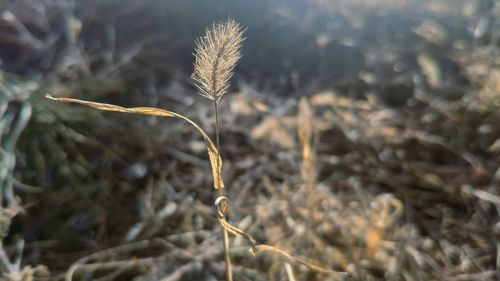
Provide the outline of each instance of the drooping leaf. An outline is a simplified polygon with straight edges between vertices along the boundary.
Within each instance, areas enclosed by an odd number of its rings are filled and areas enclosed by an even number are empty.
[[[207,145],[208,154],[211,165],[212,174],[214,182],[214,188],[217,190],[223,189],[224,185],[221,174],[222,168],[222,161],[216,147],[204,130],[193,121],[183,115],[173,112],[152,107],[141,107],[127,108],[110,104],[93,102],[70,98],[57,98],[47,94],[46,98],[56,101],[81,104],[90,107],[101,110],[136,114],[153,116],[178,118],[190,124],[200,132]]]

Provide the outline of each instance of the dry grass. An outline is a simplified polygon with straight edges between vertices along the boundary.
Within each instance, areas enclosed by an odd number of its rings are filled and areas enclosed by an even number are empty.
[[[208,157],[211,163],[214,188],[219,194],[215,202],[218,218],[223,234],[223,244],[226,267],[226,280],[233,280],[228,233],[242,238],[248,241],[251,246],[250,252],[254,255],[261,252],[273,253],[284,258],[287,262],[302,265],[319,274],[329,274],[337,278],[346,277],[346,273],[340,272],[320,266],[304,258],[295,257],[284,250],[266,244],[257,244],[256,240],[249,234],[229,223],[226,218],[229,213],[230,200],[221,192],[224,187],[222,177],[222,161],[220,157],[218,142],[216,147],[205,131],[192,120],[178,113],[151,107],[143,107],[127,108],[109,104],[93,102],[70,98],[57,98],[46,94],[46,98],[56,101],[70,103],[75,103],[101,110],[161,117],[171,117],[181,119],[195,128],[202,136],[208,149]],[[197,42],[197,47],[194,79],[200,83],[199,87],[204,96],[214,101],[217,116],[217,103],[229,86],[229,80],[232,75],[232,71],[239,57],[239,50],[242,39],[241,27],[231,20],[226,23],[215,25],[212,30],[208,30],[205,38]],[[315,194],[314,186],[315,181],[314,155],[312,146],[313,126],[312,112],[306,100],[301,101],[301,114],[299,119],[302,125],[299,131],[300,138],[303,143],[303,173],[308,182],[310,197]],[[135,266],[150,262],[154,258],[146,258],[139,262],[118,262],[90,264],[85,264],[86,260],[91,260],[91,256],[76,262],[67,272],[65,279],[71,281],[73,274],[79,267],[94,271],[126,266]],[[216,125],[216,133],[218,138],[218,125]],[[311,206],[315,203],[310,201]]]
[[[240,49],[243,39],[243,31],[240,25],[233,20],[229,20],[226,22],[213,25],[212,29],[207,29],[205,36],[196,41],[195,59],[194,70],[192,76],[201,95],[213,101],[215,113],[215,128],[216,148],[220,152],[220,136],[219,113],[218,101],[228,91],[230,84],[230,80],[237,62],[241,57]],[[228,231],[221,222],[226,269],[226,281],[232,281],[232,271],[230,255]],[[216,201],[217,207],[225,212],[219,211],[219,215],[222,219],[224,214],[229,211],[229,201],[219,199],[225,199],[224,192],[220,189]],[[221,167],[222,163],[217,166]],[[224,206],[219,204],[225,204]]]
[[[2,90],[25,92],[24,96],[10,103],[11,94],[0,97],[0,128],[2,145],[0,181],[11,203],[22,204],[26,212],[17,216],[3,242],[1,277],[8,280],[138,280],[223,280],[225,273],[224,258],[228,256],[220,244],[220,226],[232,236],[227,244],[235,280],[336,280],[343,277],[330,271],[348,272],[349,280],[496,280],[500,269],[498,163],[500,152],[498,70],[495,30],[476,40],[459,32],[473,26],[485,15],[474,9],[475,1],[460,9],[445,5],[454,1],[339,1],[307,1],[323,8],[318,18],[312,9],[298,9],[277,3],[259,16],[255,26],[248,17],[242,17],[248,27],[248,60],[238,82],[239,92],[219,101],[225,112],[219,116],[222,129],[210,130],[213,115],[210,108],[188,95],[195,90],[188,77],[192,65],[176,58],[192,43],[193,37],[161,34],[155,34],[154,44],[144,30],[161,24],[146,16],[136,31],[123,33],[156,1],[122,1],[99,17],[92,8],[78,20],[68,18],[66,22],[83,23],[78,43],[63,60],[58,60],[59,48],[38,49],[29,47],[32,40],[15,42],[17,33],[10,33],[14,49],[20,49],[18,60],[1,62],[19,69],[53,68],[49,61],[62,62],[50,76],[50,85],[0,74]],[[145,119],[116,115],[105,116],[82,107],[66,106],[40,99],[47,90],[61,96],[76,96],[99,101],[99,107],[126,112],[133,109],[101,104],[110,101],[129,106],[137,104],[174,109],[200,125],[213,142],[208,142],[184,122],[161,122],[154,114],[172,117],[173,113],[142,108],[142,113],[154,113]],[[46,36],[52,25],[30,34],[43,42],[47,38],[67,38],[64,32]],[[218,133],[223,134],[224,170],[220,160],[205,161],[218,150]],[[286,72],[279,80],[265,70],[278,66],[287,53]],[[264,36],[264,41],[255,41],[255,27],[288,36]],[[32,121],[24,128],[21,108],[32,105]],[[2,202],[2,222],[11,222],[10,204]],[[393,32],[385,33],[391,21],[384,21],[385,16],[403,21]],[[24,131],[8,150],[4,150],[14,131]],[[320,16],[323,12],[346,22],[338,25]],[[356,62],[342,64],[359,55],[366,59],[360,69]],[[214,197],[233,206],[228,215],[225,204],[213,206]],[[191,26],[196,34],[211,16]],[[34,83],[43,89],[26,101]],[[302,54],[288,42],[297,42],[306,60],[293,60]],[[314,33],[314,27],[324,20],[328,28]],[[37,12],[48,1],[34,1]],[[216,179],[224,171],[225,189]],[[17,25],[26,23],[14,9]],[[298,21],[301,32],[288,33]],[[33,60],[40,52],[51,60]],[[2,21],[0,33],[4,34],[9,22]],[[274,94],[280,88],[292,97]],[[219,197],[220,190],[231,191],[227,197]],[[342,76],[330,84],[330,74]],[[248,255],[248,248],[265,254]],[[393,85],[412,85],[389,91]],[[33,32],[33,23],[21,32]],[[304,41],[294,39],[305,31]],[[50,272],[35,264],[47,264]],[[292,96],[296,93],[306,97],[300,100]],[[375,13],[376,21],[364,16]],[[184,28],[176,35],[191,33]],[[386,103],[395,97],[400,103]],[[412,11],[400,13],[402,6]],[[210,189],[214,182],[219,192]],[[22,182],[43,187],[35,188]]]
[[[80,104],[101,110],[164,117],[172,117],[181,119],[193,126],[196,130],[200,132],[204,139],[208,148],[209,159],[212,166],[212,173],[215,190],[221,190],[224,186],[222,181],[221,168],[222,161],[214,144],[205,132],[198,125],[188,118],[184,116],[170,111],[154,108],[142,107],[130,108],[126,108],[114,105],[92,102],[69,98],[57,98],[47,95],[46,97],[52,100],[56,101]],[[307,259],[295,257],[288,252],[270,245],[260,244],[258,245],[252,236],[238,228],[228,223],[225,218],[229,211],[229,200],[225,197],[219,196],[215,203],[217,208],[218,218],[221,226],[224,230],[248,241],[252,247],[249,251],[254,255],[261,252],[273,253],[283,257],[286,261],[305,266],[306,267],[321,274],[328,274],[336,276],[345,276],[345,273],[340,272],[322,267],[315,264]],[[148,263],[152,261],[152,258],[147,258],[139,263],[135,262],[112,262],[108,264],[99,263],[95,264],[82,264],[91,257],[77,261],[68,271],[66,275],[66,280],[71,281],[73,273],[79,267],[87,268],[87,270],[106,270],[113,268],[125,266],[129,267],[139,265],[143,262]],[[304,149],[306,158],[304,160],[310,165],[304,173],[309,177],[315,177],[307,173],[315,173],[311,157],[311,147]],[[302,111],[306,111],[308,107],[307,103],[303,101]],[[303,113],[302,118],[311,118],[309,113]],[[311,197],[315,192],[310,185],[310,190]],[[302,132],[302,138],[305,142],[306,135]],[[226,277],[232,280],[232,275]],[[311,144],[306,142],[306,146]]]

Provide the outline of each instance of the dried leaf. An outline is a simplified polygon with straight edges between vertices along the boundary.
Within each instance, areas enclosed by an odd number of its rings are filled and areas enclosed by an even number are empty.
[[[251,245],[250,253],[254,255],[260,252],[265,252],[277,254],[285,258],[288,262],[302,265],[316,272],[326,274],[324,273],[346,276],[346,273],[336,271],[319,266],[306,259],[300,257],[296,257],[283,250],[277,248],[273,246],[262,244],[257,245],[255,239],[251,235],[236,227],[228,223],[223,214],[220,214],[218,218],[221,226],[227,231],[232,234],[242,238],[248,241]]]
[[[161,109],[150,107],[141,107],[127,108],[115,105],[93,102],[70,98],[59,98],[53,97],[47,94],[46,98],[56,101],[72,103],[76,103],[101,110],[146,115],[164,117],[169,117],[181,119],[195,127],[202,135],[207,145],[208,154],[212,169],[212,174],[214,181],[214,188],[217,190],[223,189],[224,185],[221,174],[222,168],[222,161],[218,152],[214,144],[204,130],[193,121],[186,117],[177,113]]]
[[[228,223],[226,219],[223,217],[219,217],[219,222],[222,227],[230,233],[231,233],[246,240],[250,243],[252,247],[255,247],[256,243],[255,239],[249,234],[234,226]]]
[[[303,258],[293,256],[287,252],[283,250],[269,245],[261,244],[262,245],[257,245],[249,251],[254,255],[260,252],[265,252],[277,254],[286,259],[288,262],[298,264],[305,266],[310,269],[319,273],[328,274],[332,274],[343,277],[347,276],[347,273],[343,272],[336,271],[319,266]]]

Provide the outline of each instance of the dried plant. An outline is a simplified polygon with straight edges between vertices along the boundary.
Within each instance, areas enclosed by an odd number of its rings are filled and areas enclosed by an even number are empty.
[[[215,204],[217,210],[218,220],[222,230],[224,251],[226,266],[226,281],[233,281],[232,275],[231,262],[229,254],[229,233],[247,240],[251,246],[250,253],[254,255],[260,252],[267,252],[276,254],[289,264],[302,265],[318,273],[342,277],[347,275],[343,272],[337,272],[317,265],[301,257],[295,257],[285,251],[270,245],[260,244],[249,234],[229,223],[226,218],[229,211],[229,199],[223,195],[224,184],[221,176],[222,162],[219,152],[219,138],[218,101],[229,87],[229,83],[235,64],[240,57],[240,47],[243,40],[242,35],[243,29],[231,19],[227,22],[214,25],[212,29],[207,31],[206,35],[197,42],[195,70],[193,76],[202,95],[213,101],[215,106],[216,144],[214,144],[206,132],[192,120],[180,114],[171,111],[150,107],[141,107],[127,108],[109,104],[93,102],[69,98],[56,98],[46,94],[46,97],[52,100],[71,103],[76,103],[101,110],[164,117],[170,117],[180,119],[192,125],[202,136],[207,146],[209,159],[211,164],[214,187],[217,193]],[[66,275],[66,280],[71,281],[73,273],[79,268],[85,267],[84,260],[79,260],[69,269]],[[103,264],[86,264],[87,268],[96,269],[102,268]],[[109,264],[105,264],[104,268],[122,265],[122,261]],[[149,262],[149,259],[144,259],[143,262]]]
[[[196,41],[194,72],[191,77],[196,81],[196,85],[199,90],[201,95],[216,102],[226,93],[230,85],[230,80],[233,75],[234,68],[236,64],[241,57],[240,51],[243,39],[243,30],[241,26],[233,20],[229,20],[226,22],[213,25],[212,29],[207,29],[205,35]]]
[[[144,115],[173,118],[178,118],[192,125],[203,137],[207,145],[209,158],[212,168],[212,174],[214,181],[214,189],[220,194],[215,202],[218,215],[218,220],[224,233],[231,233],[248,241],[251,246],[250,253],[254,255],[260,252],[266,252],[273,253],[281,257],[286,261],[293,264],[302,265],[318,273],[331,275],[341,277],[345,276],[345,273],[335,271],[319,266],[312,262],[300,257],[295,257],[283,250],[269,245],[261,244],[257,244],[256,240],[249,234],[234,226],[227,222],[226,217],[228,212],[229,200],[221,194],[224,186],[221,174],[221,166],[222,162],[219,155],[218,151],[210,138],[202,128],[198,126],[195,122],[184,116],[177,113],[161,109],[149,107],[143,107],[127,108],[109,104],[93,102],[69,98],[58,98],[46,95],[47,98],[57,101],[71,103],[76,103],[101,110]],[[72,273],[76,268],[71,267],[66,280],[70,281]],[[228,280],[232,280],[232,275],[230,271],[226,278]],[[231,269],[230,263],[228,268]]]
[[[192,76],[201,95],[213,101],[215,114],[215,126],[216,146],[218,151],[220,151],[220,140],[219,117],[218,100],[229,90],[230,82],[234,68],[241,55],[240,49],[243,39],[243,28],[233,20],[230,19],[226,22],[213,25],[212,29],[207,29],[205,35],[196,41],[195,58],[194,70]],[[227,229],[221,223],[223,237],[223,241],[226,270],[226,277],[228,281],[232,281],[232,275],[231,262],[229,254],[229,240]],[[222,190],[219,190],[219,198],[225,198]],[[224,200],[220,202],[230,202]]]
[[[223,181],[221,175],[221,166],[222,162],[215,146],[209,137],[202,128],[198,126],[195,122],[184,116],[173,112],[151,107],[143,107],[127,108],[109,104],[93,102],[69,98],[58,98],[46,95],[47,98],[52,100],[73,103],[77,103],[101,110],[145,115],[163,117],[169,117],[181,119],[196,128],[200,133],[206,142],[209,158],[212,168],[212,175],[214,179],[214,189],[219,190],[224,188]]]

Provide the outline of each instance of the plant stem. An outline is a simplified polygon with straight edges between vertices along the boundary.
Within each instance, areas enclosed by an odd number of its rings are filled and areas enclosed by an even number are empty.
[[[227,230],[221,226],[222,235],[223,241],[224,256],[225,260],[226,281],[233,281],[232,272],[232,268],[231,261],[229,253],[229,236]],[[220,137],[219,122],[218,101],[216,100],[214,101],[215,119],[215,125],[216,143],[216,147],[219,154],[220,154]],[[223,189],[218,189],[218,196],[224,196],[224,192]]]
[[[232,270],[231,257],[230,259],[229,250],[230,246],[229,245],[229,236],[227,230],[223,227],[221,225],[221,227],[223,242],[224,255],[225,261],[226,281],[233,281]],[[219,196],[223,196],[224,193],[221,189],[219,192]]]
[[[214,101],[215,119],[215,126],[216,142],[216,146],[217,150],[219,153],[220,155],[220,139],[219,122],[219,118],[218,105],[218,101],[216,100]]]

